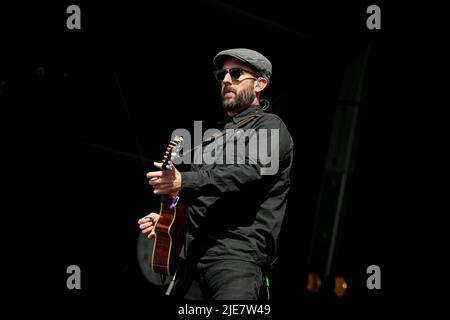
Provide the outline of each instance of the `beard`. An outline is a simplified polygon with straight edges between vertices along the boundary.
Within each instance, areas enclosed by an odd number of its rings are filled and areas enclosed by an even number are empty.
[[[254,100],[256,96],[253,90],[253,86],[250,85],[238,92],[235,90],[228,88],[224,88],[222,94],[222,102],[224,109],[228,112],[236,112],[241,110],[251,105]],[[225,94],[230,91],[234,93],[234,97],[227,97],[229,98],[224,97]]]

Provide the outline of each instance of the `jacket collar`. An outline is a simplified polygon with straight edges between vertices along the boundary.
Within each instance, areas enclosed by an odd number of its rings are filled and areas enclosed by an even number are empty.
[[[237,114],[233,117],[229,117],[225,120],[218,123],[219,125],[223,125],[232,121],[236,124],[244,118],[254,113],[261,112],[263,112],[260,106],[258,105],[250,105],[250,106],[244,109]]]

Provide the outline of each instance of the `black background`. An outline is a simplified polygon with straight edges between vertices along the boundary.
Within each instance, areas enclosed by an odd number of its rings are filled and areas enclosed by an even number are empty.
[[[443,10],[435,5],[400,4],[396,6],[379,3],[382,15],[382,30],[367,30],[366,25],[368,3],[322,3],[207,1],[175,3],[94,3],[78,2],[2,5],[1,103],[2,183],[2,295],[77,296],[129,296],[160,297],[162,290],[152,287],[141,273],[137,260],[138,218],[157,208],[159,199],[153,196],[145,178],[153,160],[159,160],[172,131],[177,128],[192,128],[194,120],[203,120],[203,129],[212,127],[225,116],[220,104],[219,87],[212,74],[212,57],[220,50],[236,47],[247,47],[262,51],[273,63],[273,77],[266,95],[273,111],[285,120],[296,145],[291,194],[280,240],[280,257],[274,273],[272,294],[275,300],[306,301],[312,298],[306,290],[306,261],[336,101],[344,64],[367,44],[371,44],[364,99],[362,104],[355,167],[349,192],[349,205],[345,216],[336,272],[345,276],[349,282],[348,301],[363,299],[374,306],[381,301],[423,299],[438,303],[447,290],[445,261],[447,236],[444,221],[448,211],[441,207],[447,193],[446,167],[441,153],[446,150],[444,113],[448,105],[442,98],[446,88],[443,44],[446,38]],[[382,290],[371,291],[366,288],[366,267],[373,264],[381,267]],[[82,273],[82,290],[68,291],[66,268],[73,264],[80,266]],[[81,9],[81,30],[68,30],[66,7],[76,3]],[[332,293],[324,292],[320,299],[332,299]]]

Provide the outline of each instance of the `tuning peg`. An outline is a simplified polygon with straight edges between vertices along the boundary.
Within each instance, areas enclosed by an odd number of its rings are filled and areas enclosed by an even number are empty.
[[[170,158],[175,159],[181,158],[180,157],[180,156],[178,152],[174,152],[170,155],[173,156]]]
[[[183,141],[183,137],[179,136],[175,136],[173,140],[171,140],[175,143],[177,143]]]

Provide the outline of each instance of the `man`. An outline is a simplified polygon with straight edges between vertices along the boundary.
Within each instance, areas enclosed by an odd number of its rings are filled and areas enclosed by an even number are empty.
[[[260,105],[261,95],[269,83],[272,73],[272,66],[269,60],[261,54],[253,50],[240,48],[221,51],[213,58],[216,79],[221,82],[222,103],[229,117],[223,128],[241,130],[262,141],[270,141],[270,160],[276,170],[269,170],[261,164],[261,159],[252,159],[246,156],[239,161],[193,164],[190,171],[180,172],[175,168],[171,170],[149,172],[147,176],[155,194],[166,194],[178,192],[185,203],[188,229],[174,288],[174,297],[183,299],[254,300],[267,298],[266,277],[277,255],[277,240],[285,212],[289,188],[289,177],[293,153],[293,141],[283,121],[276,115],[264,112]],[[159,216],[154,212],[138,221],[141,231],[150,238],[154,237],[154,228]],[[246,142],[245,153],[256,146]],[[235,159],[227,154],[227,160]],[[162,164],[154,163],[160,169]],[[232,139],[234,144],[240,139]]]

